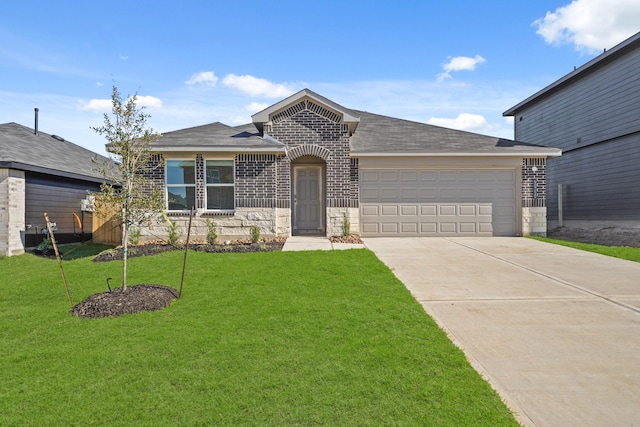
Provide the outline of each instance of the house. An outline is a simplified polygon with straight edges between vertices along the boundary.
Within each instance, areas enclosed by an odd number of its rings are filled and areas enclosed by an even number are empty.
[[[0,254],[9,256],[23,253],[25,248],[37,246],[43,239],[46,226],[43,213],[47,212],[51,221],[57,223],[56,240],[61,243],[76,242],[91,239],[91,214],[80,209],[82,200],[87,198],[87,191],[98,191],[103,180],[92,161],[94,157],[103,161],[107,159],[68,141],[59,136],[38,131],[37,125],[32,129],[16,123],[0,124]],[[86,222],[88,230],[81,230]]]
[[[284,236],[310,234],[326,236],[339,235],[347,230],[365,236],[512,236],[546,233],[546,201],[545,168],[547,158],[561,155],[560,150],[393,118],[346,108],[308,89],[304,89],[252,116],[252,123],[236,127],[215,123],[166,133],[152,145],[156,164],[150,177],[165,189],[167,211],[184,231],[191,206],[196,210],[192,235],[205,236],[206,221],[215,221],[220,238],[247,238],[252,226],[259,226],[263,236]],[[350,230],[344,229],[346,219]]]
[[[605,223],[611,225],[628,223],[640,225],[640,32],[613,48],[606,51],[503,113],[514,117],[515,140],[541,145],[557,147],[563,150],[562,157],[550,159],[547,166],[547,200],[549,224],[552,229],[557,225],[576,226],[583,228],[598,228]],[[559,192],[563,196],[559,205]]]

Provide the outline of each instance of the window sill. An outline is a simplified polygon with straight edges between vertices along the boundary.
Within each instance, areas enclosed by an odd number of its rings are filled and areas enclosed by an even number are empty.
[[[208,216],[234,216],[236,211],[232,210],[227,210],[225,211],[206,211],[201,214],[201,216],[207,217]]]

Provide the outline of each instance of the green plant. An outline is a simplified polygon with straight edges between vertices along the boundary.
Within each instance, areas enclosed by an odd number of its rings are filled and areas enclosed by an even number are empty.
[[[48,252],[49,250],[53,249],[52,240],[49,236],[48,236],[43,239],[41,243],[37,245],[36,249],[41,252],[44,253]]]
[[[206,238],[209,245],[215,245],[218,237],[217,230],[217,225],[215,221],[207,218],[206,222],[207,228],[207,234]]]
[[[123,229],[121,244],[124,249],[122,268],[122,288],[126,291],[129,234],[130,227],[150,220],[152,216],[161,210],[165,202],[160,186],[154,184],[149,175],[154,168],[161,167],[159,163],[153,161],[157,155],[151,152],[151,144],[160,138],[160,134],[154,132],[147,124],[147,120],[150,116],[144,112],[144,107],[137,106],[137,93],[124,100],[115,84],[112,88],[111,105],[111,114],[104,113],[102,126],[92,127],[95,132],[103,136],[107,140],[106,149],[116,158],[98,166],[104,180],[99,193],[95,195],[96,212],[103,215],[114,214]]]
[[[163,211],[162,214],[164,218],[167,223],[168,231],[168,240],[170,245],[175,245],[180,237],[180,228],[177,223],[177,222],[173,220],[169,217],[165,211]]]
[[[2,259],[1,272],[12,280],[0,280],[0,345],[4,353],[0,360],[0,374],[3,384],[0,402],[0,426],[124,425],[357,426],[367,425],[516,426],[515,420],[501,400],[390,270],[368,250],[212,254],[196,252],[189,255],[191,288],[188,296],[160,311],[103,319],[79,319],[70,315],[64,300],[52,297],[65,291],[55,286],[42,286],[59,278],[55,261],[28,254]],[[115,287],[120,263],[93,263],[89,257],[66,263],[65,272],[77,300],[107,290],[105,278],[115,277],[110,286]],[[130,282],[175,284],[175,267],[181,264],[182,252],[174,251],[152,256],[131,258]]]
[[[342,228],[342,235],[345,236],[349,236],[351,233],[351,227],[349,219],[346,212],[343,213]]]
[[[140,242],[141,234],[141,230],[139,226],[130,226],[129,231],[129,242],[134,245],[138,245]]]
[[[251,238],[252,243],[256,243],[259,241],[261,233],[260,227],[255,225],[254,224],[251,228],[250,232]]]

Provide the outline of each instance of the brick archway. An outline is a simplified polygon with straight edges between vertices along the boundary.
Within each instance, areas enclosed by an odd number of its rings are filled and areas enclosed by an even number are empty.
[[[315,144],[312,145],[308,144],[297,146],[288,151],[287,155],[291,161],[293,161],[301,157],[306,156],[311,156],[318,157],[322,159],[326,162],[330,158],[331,154],[330,150]]]

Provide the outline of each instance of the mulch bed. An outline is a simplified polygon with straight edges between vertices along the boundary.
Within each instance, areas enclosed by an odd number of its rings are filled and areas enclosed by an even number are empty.
[[[251,241],[242,240],[238,240],[213,245],[198,243],[188,245],[189,249],[202,252],[215,253],[240,253],[257,252],[280,251],[284,245],[286,239],[279,238],[271,240],[263,240],[257,243],[251,243]],[[139,245],[130,245],[128,249],[128,258],[152,255],[175,250],[183,250],[185,248],[168,244],[164,242],[158,243],[151,242]],[[105,262],[123,259],[123,247],[103,251],[92,260],[95,262]]]
[[[178,292],[174,289],[167,286],[148,284],[138,284],[140,285],[128,286],[125,292],[120,287],[104,293],[94,294],[72,307],[71,314],[78,317],[87,318],[94,318],[115,317],[127,314],[132,314],[144,311],[155,311],[170,305],[172,301],[178,298]]]

